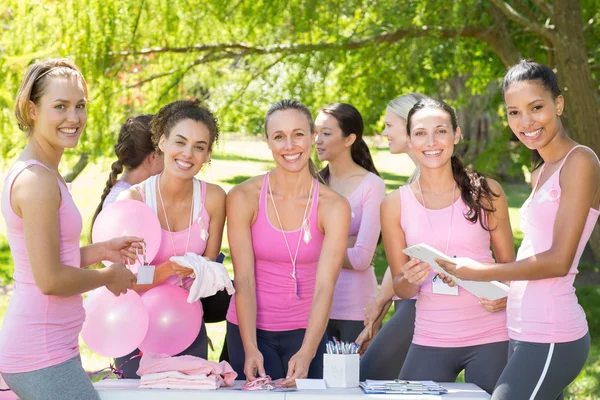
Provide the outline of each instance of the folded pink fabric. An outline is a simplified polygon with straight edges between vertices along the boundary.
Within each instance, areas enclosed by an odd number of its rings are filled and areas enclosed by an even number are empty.
[[[208,361],[198,357],[187,355],[171,357],[163,354],[144,353],[140,361],[140,365],[137,374],[143,378],[143,375],[176,371],[186,375],[195,375],[204,374],[215,379],[217,387],[224,386],[233,386],[237,374],[227,362],[223,361],[219,363]]]
[[[217,379],[218,375],[207,376],[207,374],[187,375],[177,371],[168,371],[170,372],[156,373],[152,373],[141,376],[141,382],[138,388],[143,389],[175,389],[198,390],[214,390],[221,386],[221,382]]]

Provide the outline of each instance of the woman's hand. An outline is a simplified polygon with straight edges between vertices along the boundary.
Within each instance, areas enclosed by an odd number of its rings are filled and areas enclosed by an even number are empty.
[[[361,356],[365,353],[367,349],[374,339],[381,327],[381,324],[378,320],[374,323],[366,326],[356,339],[355,341],[359,346],[358,352]]]
[[[244,375],[245,373],[247,381],[254,381],[258,376],[262,377],[266,376],[264,365],[264,359],[261,353],[258,348],[254,348],[253,350],[245,352]]]
[[[288,363],[288,372],[286,378],[281,384],[285,387],[295,387],[295,379],[303,379],[307,377],[310,365],[314,357],[308,352],[301,347],[300,350],[292,357]]]
[[[191,277],[195,278],[194,271],[192,268],[185,267],[178,264],[174,262],[171,262],[173,271],[180,279],[182,279],[188,277],[192,276]]]
[[[465,280],[481,281],[485,281],[483,274],[485,267],[484,265],[468,258],[456,258],[454,263],[439,259],[435,260],[442,269],[457,278]]]
[[[128,289],[132,289],[133,285],[136,280],[135,276],[130,270],[126,268],[124,264],[118,262],[111,265],[112,266],[107,267],[108,273],[111,274],[111,281],[105,287],[110,291],[116,296],[126,293]]]
[[[143,239],[138,237],[128,236],[124,236],[111,239],[107,241],[103,242],[104,250],[104,255],[103,259],[115,263],[125,263],[129,262],[134,263],[138,260],[138,255],[142,255],[143,247]]]
[[[401,270],[405,279],[410,283],[414,285],[419,286],[423,284],[427,279],[432,268],[428,264],[417,259],[412,259],[401,267]]]
[[[364,314],[365,318],[364,323],[364,327],[373,324],[379,317],[383,309],[383,307],[378,304],[377,299],[374,299],[368,303],[364,310]]]
[[[506,309],[507,303],[507,297],[506,297],[496,300],[488,300],[481,298],[479,298],[479,302],[486,311],[491,312],[497,312]]]

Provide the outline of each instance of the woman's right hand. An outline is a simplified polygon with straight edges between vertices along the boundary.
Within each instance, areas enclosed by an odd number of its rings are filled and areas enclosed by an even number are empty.
[[[374,299],[368,303],[364,310],[364,326],[372,325],[379,317],[381,313],[383,308],[378,304],[377,299]]]
[[[258,377],[262,377],[266,376],[264,368],[264,359],[261,353],[258,348],[254,348],[254,349],[245,353],[244,373],[247,381],[253,381]]]
[[[135,275],[122,263],[114,263],[108,267],[111,277],[110,283],[106,284],[106,288],[110,291],[116,296],[126,293],[128,289],[131,289],[136,280]]]
[[[405,279],[410,283],[414,285],[419,286],[423,284],[429,276],[431,269],[430,265],[418,259],[413,259],[408,262],[402,266],[401,270]]]

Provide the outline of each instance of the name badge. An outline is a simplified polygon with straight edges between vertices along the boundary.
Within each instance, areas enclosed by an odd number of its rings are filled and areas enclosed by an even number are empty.
[[[451,295],[457,296],[459,294],[459,290],[458,286],[451,287],[444,283],[443,280],[436,275],[432,281],[432,291],[434,294]]]
[[[138,267],[137,281],[136,283],[141,285],[146,284],[152,284],[153,282],[154,274],[155,270],[155,266],[151,265],[144,265]]]

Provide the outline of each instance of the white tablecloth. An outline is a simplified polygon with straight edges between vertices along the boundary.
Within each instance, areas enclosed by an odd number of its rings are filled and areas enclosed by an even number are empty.
[[[416,400],[451,399],[455,400],[490,399],[489,395],[475,385],[466,383],[443,383],[444,387],[448,389],[450,393],[443,395],[388,395],[384,394],[376,395],[366,395],[360,388],[346,389],[306,390],[289,392],[243,391],[239,390],[243,382],[237,380],[234,388],[223,388],[211,391],[177,390],[137,389],[139,380],[104,380],[94,384],[102,400],[195,400],[199,398],[203,400],[225,400],[234,397],[242,399],[261,399],[268,395],[268,400],[317,400],[325,397],[329,400],[375,399],[406,400]]]

